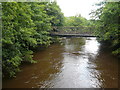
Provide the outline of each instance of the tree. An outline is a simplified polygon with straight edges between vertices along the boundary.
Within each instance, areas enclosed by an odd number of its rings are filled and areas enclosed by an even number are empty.
[[[27,62],[34,63],[36,62],[32,59],[33,53],[32,49],[36,47],[38,46],[36,45],[40,45],[49,46],[52,41],[52,37],[49,36],[49,33],[52,29],[52,25],[62,25],[63,21],[62,20],[63,18],[61,17],[64,17],[60,10],[59,6],[55,3],[42,2],[38,3],[34,2],[26,2],[28,3],[20,2],[3,2],[2,5],[2,13],[3,11],[2,20],[2,37],[2,58],[3,60],[2,65],[3,73],[3,77],[6,76],[12,77],[15,76],[16,72],[20,71],[19,70],[19,66],[20,66],[22,62]],[[50,12],[58,12],[51,15]],[[53,7],[54,5],[55,7],[55,8]],[[53,22],[54,21],[56,22]]]
[[[32,11],[32,19],[35,25],[37,33],[35,33],[37,34],[33,37],[36,38],[38,44],[43,45],[50,45],[51,41],[50,42],[51,37],[47,35],[49,34],[49,32],[51,29],[51,25],[50,20],[51,20],[50,16],[47,15],[47,11],[45,9],[48,4],[48,2],[39,2],[41,3],[31,2],[33,3],[29,3],[31,7]]]
[[[60,7],[58,6],[56,1],[52,2],[47,4],[49,5],[46,6],[47,16],[48,14],[51,19],[50,22],[52,25],[53,26],[63,26],[64,22],[64,16],[62,12],[61,11]]]
[[[86,19],[80,15],[75,15],[77,16],[65,17],[65,26],[80,26],[78,27],[83,26],[81,27],[87,26],[87,22],[88,24],[87,20],[88,19]]]
[[[111,43],[111,47],[113,48],[113,54],[120,55],[120,50],[119,46],[120,44],[118,36],[120,32],[120,22],[118,20],[120,17],[120,7],[119,9],[120,5],[120,2],[105,2],[107,3],[102,3],[103,6],[98,9],[94,12],[93,12],[95,16],[96,17],[97,17],[96,23],[97,29],[97,33],[102,41],[105,40],[103,41],[107,41]]]
[[[35,35],[36,31],[34,29],[34,24],[32,20],[31,19],[31,14],[30,16],[31,9],[25,9],[30,7],[24,3],[10,2],[4,2],[6,3],[2,3],[3,16],[2,17],[3,22],[2,35],[3,33],[2,42],[2,50],[3,54],[2,57],[3,61],[2,63],[3,75],[5,75],[5,74],[11,77],[15,75],[15,72],[19,71],[19,66],[23,60],[27,60],[31,62],[32,62],[32,56],[29,54],[32,54],[32,51],[30,50],[29,49],[30,46],[33,46],[37,44],[36,40],[32,37]]]

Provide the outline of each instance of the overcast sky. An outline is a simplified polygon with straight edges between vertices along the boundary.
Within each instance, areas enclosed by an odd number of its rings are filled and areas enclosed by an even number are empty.
[[[86,17],[84,18],[90,19],[89,12],[90,14],[91,10],[96,9],[96,6],[94,4],[103,0],[56,0],[58,5],[59,5],[61,9],[65,16],[75,16],[77,14],[81,14],[81,16]]]

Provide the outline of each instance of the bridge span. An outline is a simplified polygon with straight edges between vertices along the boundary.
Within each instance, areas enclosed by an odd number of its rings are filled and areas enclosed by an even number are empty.
[[[65,37],[97,37],[99,36],[87,34],[50,34],[50,36],[54,36]]]
[[[54,36],[65,37],[97,37],[97,35],[95,35],[94,28],[92,27],[74,27],[76,26],[72,27],[73,26],[67,27],[69,26],[65,27],[66,26],[62,27],[53,27],[53,31],[50,32],[50,36]]]

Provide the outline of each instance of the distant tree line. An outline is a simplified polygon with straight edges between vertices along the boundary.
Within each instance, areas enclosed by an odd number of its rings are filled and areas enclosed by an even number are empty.
[[[72,16],[68,17],[65,17],[64,27],[65,26],[76,26],[83,27],[87,27],[91,25],[91,22],[85,18],[83,17],[79,14],[79,15]]]

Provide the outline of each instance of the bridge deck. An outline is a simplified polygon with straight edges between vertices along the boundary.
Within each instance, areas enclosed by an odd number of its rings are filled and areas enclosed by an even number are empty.
[[[96,37],[98,36],[87,34],[51,34],[49,35],[54,36],[67,37]]]

